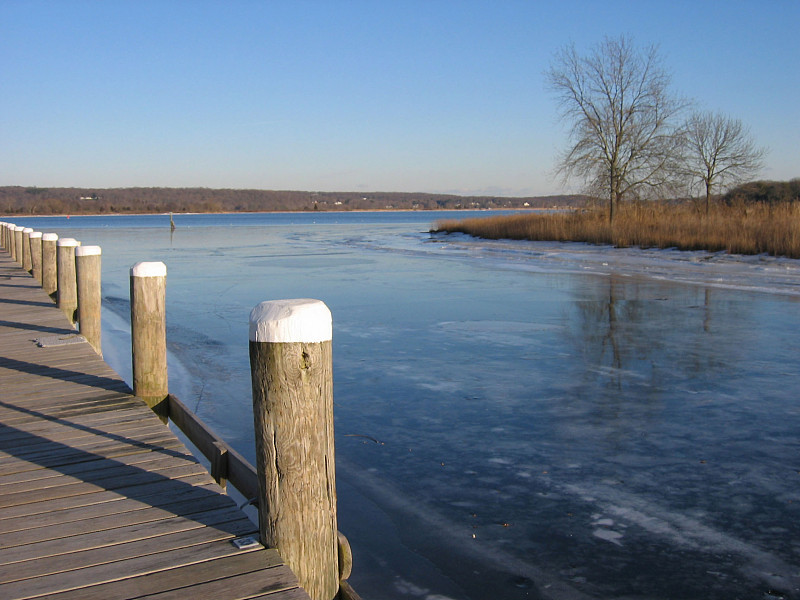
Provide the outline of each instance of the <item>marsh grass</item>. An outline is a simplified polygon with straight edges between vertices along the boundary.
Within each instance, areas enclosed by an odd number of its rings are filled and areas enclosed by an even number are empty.
[[[438,221],[433,231],[453,233],[460,232],[477,237],[492,239],[513,239],[539,241],[568,241],[613,245],[617,247],[666,248],[693,250],[723,251],[739,254],[764,254],[800,258],[800,203],[784,203],[776,205],[754,204],[722,205],[712,206],[708,215],[693,204],[664,204],[649,203],[622,207],[615,215],[613,226],[608,223],[607,210],[597,209],[559,213],[534,213],[459,220],[451,219]]]

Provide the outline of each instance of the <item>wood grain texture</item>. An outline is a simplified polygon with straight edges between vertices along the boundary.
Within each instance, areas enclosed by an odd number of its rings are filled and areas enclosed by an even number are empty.
[[[77,285],[77,316],[80,332],[99,355],[102,356],[101,341],[101,255],[75,256],[75,262]]]
[[[22,250],[22,264],[23,270],[30,272],[32,271],[31,255],[30,238],[30,232],[23,231]]]
[[[165,309],[166,277],[140,277],[130,276],[130,283],[132,354],[133,368],[133,387],[135,395],[143,399],[154,411],[163,416],[167,414],[168,406],[164,406],[168,391],[166,340],[166,318]]]
[[[36,237],[30,237],[31,259],[31,272],[34,278],[41,284],[42,280],[42,242],[41,233]]]
[[[42,240],[42,288],[45,293],[53,299],[57,291],[57,257],[56,240]]]
[[[334,455],[332,369],[331,341],[317,343],[278,343],[250,342],[250,353],[256,441],[257,471],[259,475],[259,530],[264,544],[276,547],[297,575],[300,582],[314,600],[331,600],[338,590],[337,529]]]
[[[56,255],[57,263],[57,302],[58,306],[64,313],[70,322],[70,324],[74,324],[76,320],[77,306],[77,285],[75,267],[75,255],[74,246],[57,246],[57,251]]]

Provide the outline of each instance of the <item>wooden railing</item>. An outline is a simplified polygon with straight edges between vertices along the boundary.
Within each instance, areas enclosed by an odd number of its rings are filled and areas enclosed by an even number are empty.
[[[221,438],[180,400],[173,393],[167,396],[168,404],[168,417],[183,433],[187,438],[210,463],[210,474],[224,490],[228,482],[251,503],[255,504],[258,497],[258,478],[256,469],[244,457]],[[353,564],[352,553],[348,540],[341,532],[338,532],[338,542],[339,593],[336,597],[340,600],[361,600],[359,596],[347,581],[351,573]]]

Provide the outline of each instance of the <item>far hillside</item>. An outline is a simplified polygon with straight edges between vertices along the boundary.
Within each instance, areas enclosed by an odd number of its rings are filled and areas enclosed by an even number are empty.
[[[426,210],[560,208],[582,207],[587,197],[572,195],[533,197],[468,196],[419,193],[371,192],[321,192],[188,188],[51,188],[8,186],[0,188],[0,214],[48,215],[53,214],[112,214],[184,212],[210,213],[215,212],[341,211],[360,210]]]

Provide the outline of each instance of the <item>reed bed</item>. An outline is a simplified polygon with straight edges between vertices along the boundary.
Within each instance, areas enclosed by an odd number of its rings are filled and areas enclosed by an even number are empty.
[[[437,221],[433,231],[450,233],[459,232],[486,239],[510,239],[540,241],[566,241],[613,245],[617,247],[668,248],[691,250],[724,251],[737,254],[766,254],[800,259],[800,203],[719,205],[713,206],[707,215],[692,204],[641,203],[622,207],[616,211],[613,225],[608,224],[607,211],[597,208],[561,213],[535,213],[459,220],[451,219]]]

